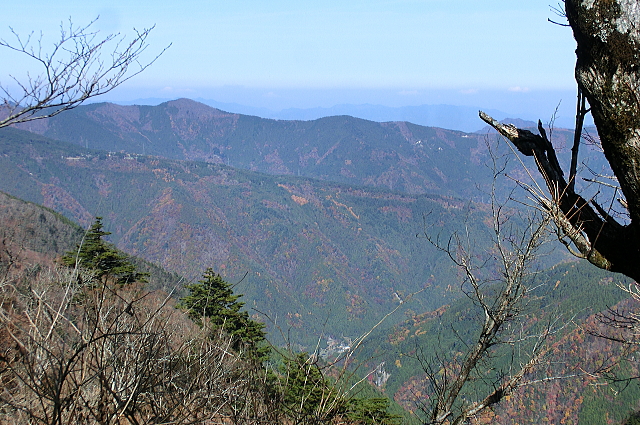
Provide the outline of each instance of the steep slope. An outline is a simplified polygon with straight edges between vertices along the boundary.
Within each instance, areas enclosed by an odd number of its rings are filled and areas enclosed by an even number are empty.
[[[65,217],[51,210],[11,196],[0,191],[0,247],[3,268],[9,266],[9,262],[13,261],[13,266],[19,267],[26,262],[36,262],[49,263],[69,250],[74,248],[80,241],[84,232],[80,227]]]
[[[554,331],[549,337],[551,348],[540,368],[525,377],[525,382],[531,382],[489,412],[485,412],[483,423],[515,424],[566,423],[594,424],[621,423],[630,412],[637,410],[640,387],[637,380],[616,382],[613,378],[638,377],[637,349],[597,336],[592,333],[617,334],[619,330],[603,325],[599,313],[611,308],[621,311],[637,311],[640,306],[615,285],[631,283],[626,277],[601,270],[583,262],[572,262],[554,267],[537,275],[532,289],[528,294],[519,313],[504,333],[504,339],[514,341],[481,365],[482,369],[506,373],[526,360],[526,356],[542,327],[550,325]],[[415,315],[389,332],[376,332],[363,350],[362,358],[375,359],[366,366],[371,371],[382,363],[385,375],[382,387],[388,395],[410,410],[417,411],[429,402],[429,383],[423,370],[425,364],[437,364],[443,359],[452,365],[459,361],[478,331],[478,324],[482,319],[482,313],[468,298],[462,298],[435,311]],[[468,402],[480,399],[492,385],[492,381],[484,382],[478,378],[463,395]]]
[[[377,189],[356,188],[333,183],[283,176],[273,176],[234,169],[221,165],[125,155],[109,155],[12,129],[0,131],[0,167],[7,177],[0,182],[0,189],[57,210],[87,226],[95,216],[103,216],[116,244],[129,253],[141,256],[192,279],[198,277],[206,267],[212,267],[233,281],[239,282],[236,291],[245,293],[248,303],[284,329],[298,330],[308,343],[325,329],[333,334],[354,336],[366,330],[383,315],[397,306],[399,298],[424,288],[412,308],[423,310],[439,307],[450,295],[448,289],[453,277],[450,263],[442,260],[444,256],[424,240],[415,236],[429,226],[432,232],[449,235],[466,224],[482,244],[487,212],[482,205],[439,196],[409,195]]]
[[[85,231],[77,224],[60,214],[46,207],[14,197],[4,192],[0,192],[0,273],[10,272],[37,265],[50,265],[67,252],[76,248],[82,241]],[[164,289],[170,291],[181,285],[182,278],[140,258],[132,257],[131,260],[139,270],[150,274],[149,282],[147,286],[152,289]]]

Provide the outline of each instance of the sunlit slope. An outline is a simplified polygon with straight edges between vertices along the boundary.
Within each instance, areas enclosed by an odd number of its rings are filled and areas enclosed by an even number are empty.
[[[97,216],[102,216],[114,242],[123,249],[193,279],[198,277],[206,267],[212,267],[237,284],[237,292],[246,294],[247,304],[268,317],[267,321],[305,336],[307,341],[325,331],[332,334],[356,336],[398,305],[399,299],[420,290],[412,309],[422,311],[439,307],[451,297],[455,276],[450,263],[423,238],[417,237],[428,227],[430,232],[446,235],[465,227],[477,235],[477,243],[483,245],[488,211],[480,205],[448,197],[407,194],[288,176],[274,176],[235,169],[221,165],[90,151],[74,145],[48,140],[18,130],[6,129],[0,133],[0,167],[6,177],[0,183],[1,190],[54,209],[86,226]]]

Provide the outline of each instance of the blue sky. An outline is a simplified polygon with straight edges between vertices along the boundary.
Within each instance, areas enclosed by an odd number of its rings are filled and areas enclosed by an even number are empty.
[[[100,15],[96,28],[103,33],[119,32],[130,35],[133,29],[157,25],[150,38],[150,55],[172,42],[172,47],[148,70],[107,96],[110,100],[130,100],[149,97],[164,98],[186,97],[211,99],[270,108],[329,106],[342,103],[367,103],[396,106],[440,103],[481,106],[522,114],[550,114],[559,101],[572,112],[574,87],[573,74],[575,44],[570,29],[549,23],[548,18],[559,19],[550,8],[548,0],[515,1],[511,0],[269,0],[146,1],[94,0],[90,2],[33,0],[29,2],[16,2],[5,12],[0,37],[10,39],[9,25],[22,35],[34,30],[43,32],[45,45],[55,39],[61,21],[72,20],[81,25]],[[29,65],[0,49],[0,81],[5,83],[9,72],[21,79]]]

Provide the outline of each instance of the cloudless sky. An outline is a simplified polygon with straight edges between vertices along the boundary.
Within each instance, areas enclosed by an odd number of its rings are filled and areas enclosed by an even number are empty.
[[[166,98],[184,97],[212,99],[271,108],[327,106],[342,103],[367,103],[397,106],[431,103],[467,104],[518,112],[533,109],[532,103],[548,116],[559,101],[572,106],[574,86],[573,73],[575,43],[569,28],[548,23],[548,19],[563,20],[551,10],[552,0],[236,0],[162,0],[31,1],[14,3],[3,14],[0,37],[11,40],[10,26],[20,34],[43,31],[45,48],[56,39],[61,22],[71,19],[77,24],[85,24],[100,15],[95,27],[103,34],[118,32],[127,35],[138,29],[156,25],[149,39],[148,59],[168,44],[173,44],[152,67],[106,97],[112,100],[130,100],[147,97]],[[0,48],[0,82],[6,84],[8,72],[21,79],[29,65]]]

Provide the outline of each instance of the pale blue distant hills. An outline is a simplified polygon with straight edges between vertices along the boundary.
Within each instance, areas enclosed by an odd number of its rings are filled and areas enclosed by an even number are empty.
[[[282,110],[276,113],[270,118],[292,120],[311,120],[328,116],[346,115],[378,122],[397,121],[405,121],[424,126],[436,127],[467,132],[473,132],[481,129],[486,125],[478,117],[478,108],[469,106],[437,105],[427,105],[396,107],[390,107],[370,104],[356,105],[345,104],[326,108],[298,109],[294,108]],[[509,117],[507,113],[496,110],[489,110],[489,114],[500,120]]]

